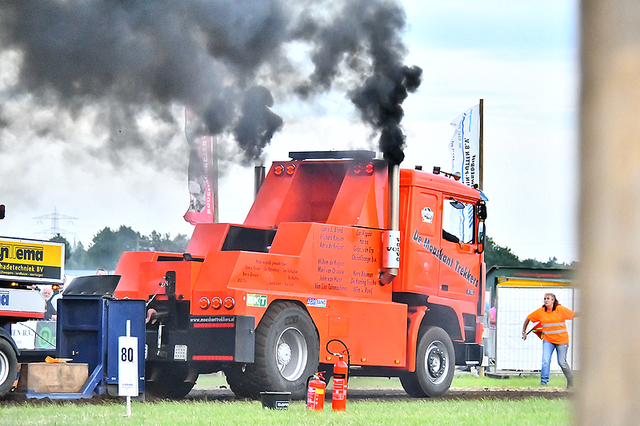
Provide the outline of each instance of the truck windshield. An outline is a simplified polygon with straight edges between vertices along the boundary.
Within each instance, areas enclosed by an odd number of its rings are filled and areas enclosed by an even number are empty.
[[[447,232],[457,237],[466,244],[472,244],[474,241],[474,205],[453,199],[445,199],[443,207],[443,229]]]

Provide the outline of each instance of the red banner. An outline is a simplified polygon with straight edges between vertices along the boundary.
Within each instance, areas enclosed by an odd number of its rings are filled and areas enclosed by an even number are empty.
[[[214,171],[213,164],[213,158],[214,136],[194,136],[195,118],[187,109],[185,112],[185,131],[190,148],[190,157],[188,173],[188,187],[190,195],[190,200],[189,207],[184,216],[185,220],[194,225],[197,223],[210,223],[214,222],[214,191],[212,179]]]

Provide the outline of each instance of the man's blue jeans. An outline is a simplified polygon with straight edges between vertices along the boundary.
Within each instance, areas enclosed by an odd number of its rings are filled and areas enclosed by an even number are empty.
[[[559,345],[551,343],[543,339],[543,349],[541,375],[541,384],[547,384],[549,380],[551,358],[554,350],[557,350],[557,360],[567,380],[567,385],[571,387],[573,380],[573,375],[570,367],[566,359],[568,348],[568,344],[561,344]]]

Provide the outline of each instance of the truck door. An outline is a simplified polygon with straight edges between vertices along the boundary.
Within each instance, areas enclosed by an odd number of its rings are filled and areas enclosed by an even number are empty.
[[[476,253],[477,248],[475,222],[475,203],[458,199],[452,195],[444,194],[442,209],[442,254],[440,272],[440,281],[439,296],[473,302],[477,299],[480,289],[480,278],[481,268],[480,255]]]
[[[437,295],[440,265],[433,253],[439,246],[441,240],[438,196],[434,193],[422,190],[411,192],[411,196],[401,196],[402,211],[408,212],[404,220],[408,220],[404,228],[407,232],[406,245],[401,251],[405,257],[404,268],[406,273],[402,289],[394,289],[394,291],[402,291],[420,293],[428,295]]]

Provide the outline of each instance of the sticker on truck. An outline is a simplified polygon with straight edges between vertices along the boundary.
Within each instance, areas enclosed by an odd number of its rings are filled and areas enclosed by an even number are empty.
[[[250,307],[266,307],[267,305],[267,295],[247,294],[247,306]]]
[[[321,307],[325,308],[327,305],[327,300],[325,299],[308,298],[307,301],[306,305],[309,307]]]
[[[421,212],[422,220],[423,222],[428,223],[432,223],[433,221],[434,214],[432,210],[428,207],[425,207]]]

